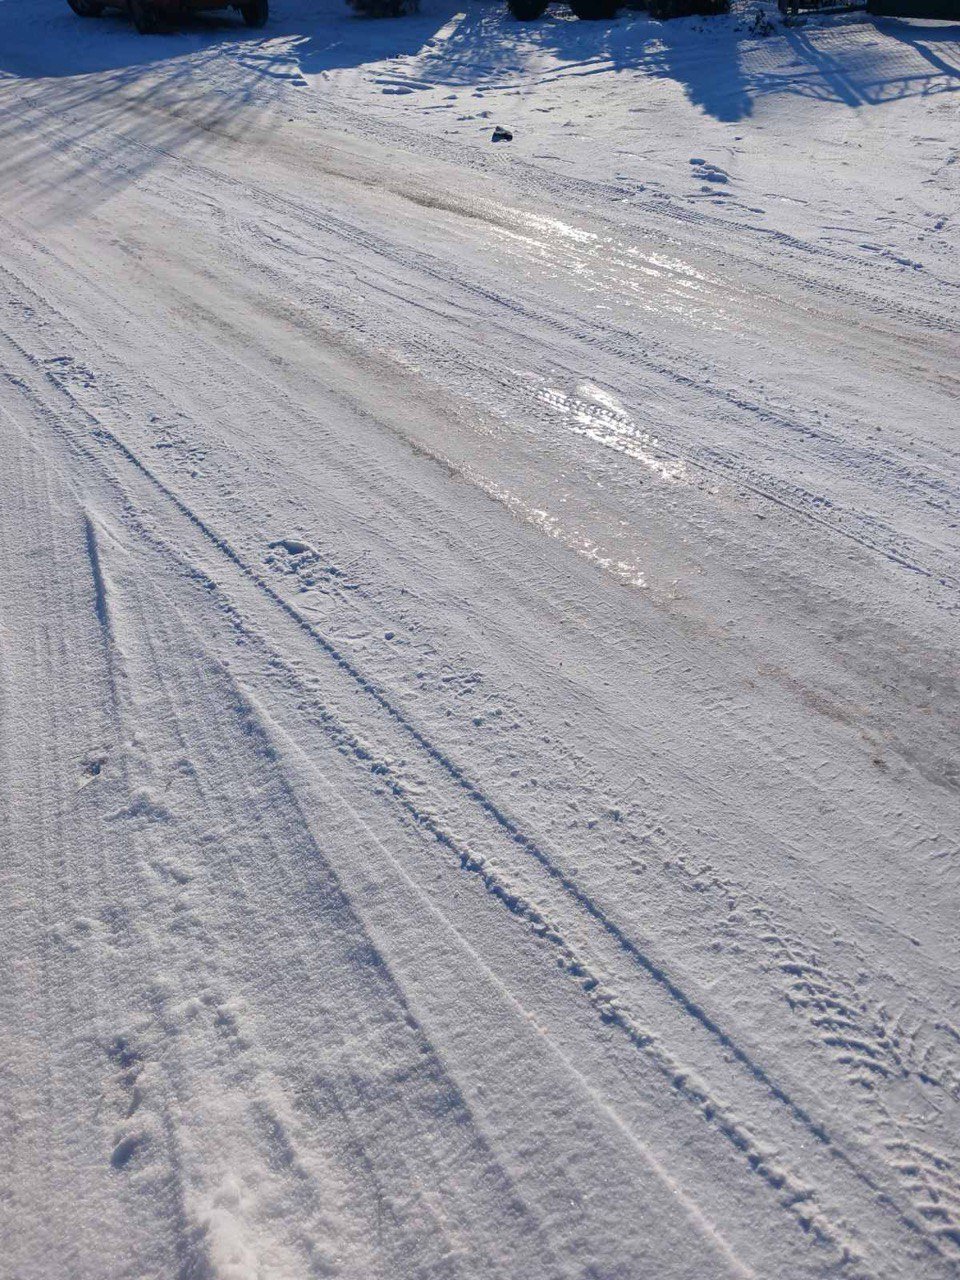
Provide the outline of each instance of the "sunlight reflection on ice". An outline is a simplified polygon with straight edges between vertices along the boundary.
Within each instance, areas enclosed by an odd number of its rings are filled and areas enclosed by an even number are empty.
[[[537,392],[537,398],[564,418],[566,427],[575,434],[586,437],[603,446],[633,458],[662,479],[671,482],[688,482],[687,469],[683,459],[669,456],[662,448],[659,439],[638,426],[611,394],[588,382],[579,383],[574,396],[547,386]]]
[[[531,525],[613,576],[622,584],[639,588],[647,587],[644,575],[637,564],[608,555],[601,546],[578,530],[562,523],[558,516],[543,508],[531,506],[514,492],[473,471],[469,479],[490,496],[503,505],[517,518]]]

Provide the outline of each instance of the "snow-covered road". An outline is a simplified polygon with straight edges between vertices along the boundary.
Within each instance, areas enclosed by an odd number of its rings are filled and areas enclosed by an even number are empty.
[[[58,0],[0,1],[0,959],[0,1275],[16,1278],[480,1278],[953,1277],[960,1268],[960,777],[957,692],[960,567],[958,46],[955,27],[841,22],[750,37],[744,16],[661,26],[636,13],[605,29],[558,14],[520,32],[484,0],[379,25],[290,0],[261,34],[212,17],[145,42],[120,17],[82,23]],[[495,122],[515,128],[514,144],[488,141]]]

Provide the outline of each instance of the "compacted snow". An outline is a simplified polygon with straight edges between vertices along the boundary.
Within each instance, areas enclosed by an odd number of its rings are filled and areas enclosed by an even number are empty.
[[[365,23],[331,0],[280,0],[262,33],[215,15],[145,40],[119,15],[84,21],[61,0],[0,0],[0,752],[2,759],[0,1274],[19,1280],[381,1278],[711,1280],[715,1277],[951,1277],[960,1269],[960,1012],[958,796],[960,27],[839,17],[763,32],[754,6],[715,20],[575,22],[565,9],[519,27],[495,3],[426,1],[419,17]]]

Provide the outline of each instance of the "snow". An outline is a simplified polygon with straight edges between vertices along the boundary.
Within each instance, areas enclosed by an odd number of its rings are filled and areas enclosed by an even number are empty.
[[[522,26],[486,0],[364,22],[335,0],[280,0],[263,32],[214,14],[145,40],[118,14],[82,21],[60,0],[0,1],[0,869],[1,1257],[14,1277],[387,1278],[954,1277],[960,1264],[960,995],[958,991],[958,271],[960,47],[956,25],[840,16],[763,30],[753,3],[719,19],[577,23],[563,8]]]

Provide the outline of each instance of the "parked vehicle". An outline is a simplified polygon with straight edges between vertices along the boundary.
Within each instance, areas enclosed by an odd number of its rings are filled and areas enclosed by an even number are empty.
[[[583,20],[610,20],[614,18],[622,0],[569,0],[570,8],[577,17]],[[549,0],[507,0],[508,7],[513,16],[520,21],[532,21],[542,16],[549,4]]]
[[[129,12],[138,31],[142,34],[154,32],[163,24],[174,20],[188,12],[207,11],[231,8],[238,10],[246,25],[255,28],[264,27],[269,15],[269,0],[68,0],[71,9],[81,17],[98,17],[108,8],[118,9]]]
[[[778,0],[779,11],[789,20],[805,10],[825,15],[865,10],[869,16],[896,17],[960,22],[960,0]]]
[[[648,0],[647,8],[651,17],[661,20],[689,16],[714,16],[730,12],[730,0]]]
[[[729,12],[730,0],[648,0],[645,6],[652,17],[663,20],[675,17],[695,15],[709,16]],[[573,13],[582,20],[612,20],[622,6],[624,0],[567,0]],[[507,0],[508,9],[518,21],[532,21],[542,16],[551,0]],[[640,7],[634,0],[633,8]]]

